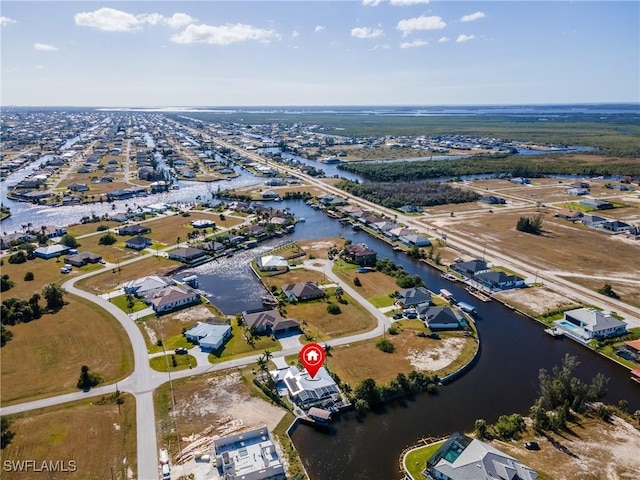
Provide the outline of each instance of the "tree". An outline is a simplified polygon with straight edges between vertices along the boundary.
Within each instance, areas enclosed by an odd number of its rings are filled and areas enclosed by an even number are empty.
[[[597,292],[606,296],[617,299],[621,297],[616,293],[613,289],[611,285],[607,283],[605,283],[601,288],[597,290]]]
[[[487,438],[487,424],[485,420],[483,419],[477,419],[474,424],[474,433],[477,439],[481,440]]]
[[[356,276],[353,281],[355,286],[359,287],[362,286],[360,279]]]
[[[46,309],[52,311],[56,311],[60,309],[64,305],[64,301],[63,297],[65,292],[63,288],[53,282],[44,286],[42,292],[44,297],[47,304]]]
[[[33,272],[29,271],[30,272],[26,272],[24,277],[24,281],[32,281],[34,280],[34,276]]]
[[[133,295],[129,293],[130,294],[126,294],[126,302],[129,313],[133,312],[133,309],[135,305],[135,299]]]
[[[328,313],[333,315],[337,315],[341,313],[341,310],[339,306],[335,304],[331,303],[328,303],[326,309]]]
[[[11,441],[15,435],[15,432],[9,430],[12,422],[8,416],[4,415],[0,417],[0,448],[3,449],[8,446]]]
[[[69,248],[77,248],[79,245],[77,241],[72,235],[68,234],[64,234],[61,238],[59,243]]]
[[[14,286],[14,283],[7,274],[3,274],[0,278],[0,291],[2,292],[6,291],[10,289]]]
[[[376,344],[376,348],[377,348],[386,353],[393,353],[395,349],[395,348],[391,341],[385,338],[381,338]]]
[[[13,336],[13,333],[6,328],[4,324],[0,324],[0,347],[4,346],[7,342],[11,340]]]
[[[89,373],[89,367],[86,365],[82,365],[81,369],[81,373],[77,385],[77,389],[87,390],[98,385],[102,380],[99,375]]]
[[[112,245],[116,243],[117,242],[117,238],[113,233],[109,232],[100,237],[98,243],[100,245]]]
[[[24,263],[28,260],[27,259],[24,252],[21,250],[9,256],[8,262],[11,264],[19,264]]]

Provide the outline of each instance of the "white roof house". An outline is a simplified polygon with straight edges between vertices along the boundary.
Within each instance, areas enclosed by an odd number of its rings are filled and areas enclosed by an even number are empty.
[[[301,370],[294,366],[289,368],[282,378],[287,388],[290,397],[297,403],[304,407],[320,403],[327,400],[334,400],[338,399],[340,395],[340,391],[337,385],[326,369],[322,366],[312,379],[305,369]]]
[[[566,335],[581,342],[585,342],[594,338],[598,339],[626,334],[627,328],[627,324],[623,321],[616,318],[611,315],[592,308],[581,308],[564,312],[564,319],[554,322]]]
[[[288,269],[288,262],[282,256],[274,255],[265,255],[267,256],[260,257],[257,262],[258,266],[261,270],[271,270]]]
[[[226,341],[231,335],[231,329],[230,325],[222,324],[214,324],[202,322],[198,322],[193,327],[184,333],[185,337],[191,342],[198,343],[202,350],[216,350],[223,346]]]
[[[216,222],[208,219],[199,219],[191,222],[192,227],[197,228],[205,228],[209,227],[216,226]]]
[[[158,276],[148,276],[127,282],[123,285],[125,293],[130,293],[142,297],[155,290],[165,287],[169,285],[168,281]]]
[[[284,465],[279,457],[274,443],[266,426],[217,439],[213,441],[213,448],[218,468],[222,470],[223,478],[227,480],[285,480],[285,474]]]

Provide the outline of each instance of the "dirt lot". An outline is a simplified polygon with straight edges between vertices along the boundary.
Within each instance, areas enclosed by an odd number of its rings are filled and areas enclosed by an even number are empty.
[[[538,316],[548,312],[571,306],[579,307],[580,303],[544,287],[532,287],[528,288],[513,289],[500,292],[494,295],[497,298],[504,301],[508,304],[513,306],[534,316]]]
[[[335,246],[339,251],[344,248],[345,240],[342,238],[334,237],[332,238],[327,238],[319,240],[313,240],[297,242],[300,247],[309,255],[312,255],[318,258],[328,259],[328,250]]]
[[[619,295],[621,300],[629,304],[640,308],[640,280],[629,280],[619,277],[595,278],[591,277],[575,276],[575,277],[566,275],[562,277],[566,279],[595,291],[599,289],[606,283],[610,284],[615,292]]]
[[[442,376],[452,372],[471,359],[475,351],[476,345],[475,339],[463,336],[461,332],[442,332],[440,340],[419,337],[414,334],[420,331],[429,332],[420,321],[404,321],[396,323],[401,330],[398,335],[385,335],[395,346],[394,353],[385,353],[375,347],[376,339],[338,347],[331,350],[327,360],[329,367],[337,373],[342,380],[354,386],[366,378],[373,378],[378,382],[387,382],[396,377],[399,372],[408,373],[414,369],[436,373]]]
[[[274,406],[258,397],[250,383],[253,376],[249,370],[243,371],[235,370],[228,373],[195,377],[174,382],[175,400],[175,420],[178,426],[182,450],[186,449],[190,443],[210,439],[265,424],[273,430],[285,414],[285,410]],[[171,441],[174,424],[169,412],[171,405],[169,387],[166,385],[155,391],[156,414],[160,427],[158,431],[160,445],[167,445],[174,457],[178,453],[177,442]]]
[[[579,423],[570,425],[570,432],[552,433],[546,437],[526,438],[522,440],[536,440],[542,448],[538,451],[530,451],[525,449],[522,442],[493,442],[497,448],[517,458],[549,479],[558,480],[626,480],[636,479],[640,470],[640,430],[615,416],[611,423],[589,418],[579,419]]]
[[[3,406],[64,393],[77,391],[76,386],[82,364],[87,365],[107,382],[122,378],[131,372],[133,367],[133,354],[126,334],[119,324],[107,312],[80,298],[67,295],[68,305],[55,314],[45,314],[40,319],[27,323],[9,327],[14,337],[0,350],[2,385],[0,393]]]
[[[124,403],[119,407],[113,402],[99,405],[100,398],[94,398],[92,402],[86,401],[62,405],[10,417],[14,420],[9,430],[15,432],[15,436],[7,448],[2,451],[3,467],[3,478],[25,480],[38,478],[77,479],[103,479],[126,480],[135,478],[137,470],[136,443],[135,398],[123,393]],[[40,468],[43,461],[52,462],[61,461],[70,470],[71,461],[75,462],[75,471],[55,472],[14,471],[8,473],[4,462],[24,460],[35,460]]]

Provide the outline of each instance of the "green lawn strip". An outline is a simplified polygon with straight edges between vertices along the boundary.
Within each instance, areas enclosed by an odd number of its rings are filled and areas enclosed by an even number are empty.
[[[379,295],[375,295],[369,298],[368,297],[368,301],[377,308],[392,306],[394,303],[394,299],[384,294]]]
[[[197,360],[192,355],[178,355],[171,353],[167,355],[155,357],[150,360],[150,365],[152,369],[162,372],[183,370],[188,369],[190,365],[195,367],[197,364]],[[175,367],[174,364],[174,359],[175,361]]]
[[[514,275],[523,278],[522,274],[520,274],[506,267],[502,266],[493,266],[492,268],[491,266],[491,271],[499,271],[503,272],[508,275]]]
[[[119,295],[121,296],[114,297],[110,299],[110,302],[126,313],[132,313],[140,311],[148,307],[148,305],[139,299],[134,296],[134,304],[132,309],[130,310],[127,304],[127,300],[126,295]]]
[[[296,417],[291,412],[287,412],[279,423],[272,432],[275,437],[282,448],[288,464],[289,464],[288,474],[288,478],[308,479],[298,454],[289,437],[286,432]]]
[[[435,443],[413,450],[407,454],[404,460],[404,465],[410,476],[415,480],[420,480],[424,478],[422,472],[426,467],[426,462],[440,447],[445,441],[445,440]]]
[[[248,344],[244,336],[244,332],[237,324],[234,319],[232,322],[232,336],[222,348],[220,351],[208,354],[210,363],[217,363],[229,360],[233,358],[238,358],[262,353],[267,349],[272,352],[278,351],[282,349],[281,345],[277,340],[273,340],[271,336],[262,336],[254,337],[253,345]]]
[[[188,341],[182,334],[172,336],[164,339],[164,346],[166,351],[172,351],[180,347],[188,348],[193,348],[194,345]],[[156,353],[162,351],[162,346],[155,344],[148,347],[149,353]]]

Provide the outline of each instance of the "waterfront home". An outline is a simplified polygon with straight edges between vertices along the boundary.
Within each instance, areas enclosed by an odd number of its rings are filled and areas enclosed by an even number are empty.
[[[251,330],[259,334],[279,334],[299,330],[300,326],[298,321],[294,319],[286,319],[281,316],[278,311],[272,309],[268,310],[259,310],[242,311],[242,316],[244,324]]]
[[[260,257],[256,260],[257,267],[262,271],[288,271],[288,262],[282,256],[274,255],[268,255]]]
[[[193,290],[171,285],[148,293],[145,297],[145,302],[149,304],[155,312],[159,313],[186,307],[200,302],[200,296]]]
[[[509,275],[501,271],[486,271],[484,272],[478,273],[473,276],[473,280],[492,290],[504,290],[514,288],[525,287],[525,279],[516,275]]]
[[[88,252],[82,252],[66,257],[65,262],[74,266],[79,267],[86,265],[90,263],[97,263],[102,260],[102,256],[100,255]]]
[[[375,265],[377,258],[377,252],[369,248],[366,244],[361,243],[359,244],[349,244],[345,246],[342,255],[346,261],[363,266],[370,266]]]
[[[615,353],[619,356],[626,359],[634,362],[640,364],[640,340],[635,340],[633,341],[626,341],[623,345],[619,347],[615,347]]]
[[[422,473],[427,478],[438,480],[536,480],[538,476],[537,472],[514,458],[500,451],[489,444],[456,432],[427,460],[426,467]]]
[[[403,227],[397,227],[390,230],[385,234],[393,239],[398,239],[398,238],[413,234],[415,233],[410,229]]]
[[[599,199],[591,198],[584,198],[578,203],[582,206],[599,210],[607,209],[611,209],[615,206],[610,202]]]
[[[474,259],[466,262],[460,262],[449,265],[451,269],[467,277],[472,277],[477,274],[489,271],[489,267],[485,261],[478,259]]]
[[[424,287],[418,287],[414,288],[408,288],[399,290],[396,299],[396,304],[404,308],[409,308],[424,304],[430,304],[432,299],[431,293]]]
[[[219,474],[223,480],[285,480],[286,476],[284,465],[278,454],[276,447],[266,426],[215,439],[213,443],[213,453],[216,459],[215,464]]]
[[[48,259],[60,256],[68,252],[69,248],[63,245],[57,244],[55,245],[50,245],[37,248],[34,251],[34,255],[39,258]]]
[[[328,372],[324,367],[320,367],[313,379],[305,369],[299,370],[296,366],[291,366],[282,376],[284,384],[287,388],[287,392],[292,401],[304,409],[313,406],[321,406],[326,403],[334,403],[341,400],[341,393],[336,383]]]
[[[134,249],[139,251],[144,249],[151,245],[152,240],[146,237],[138,236],[139,237],[134,237],[125,241],[125,246],[128,248]]]
[[[124,283],[123,287],[125,294],[132,294],[138,297],[143,297],[151,292],[165,287],[173,283],[169,280],[155,275],[153,276],[148,276],[144,277]]]
[[[208,319],[204,322],[198,322],[191,328],[183,333],[188,341],[199,345],[202,351],[210,351],[220,349],[232,335],[232,330],[227,319]]]
[[[523,177],[514,177],[509,180],[512,184],[513,183],[524,185],[529,184],[531,183],[530,179]]]
[[[420,235],[413,233],[399,237],[398,240],[407,246],[411,247],[415,246],[419,247],[430,246],[431,244],[429,239]]]
[[[602,312],[593,308],[580,308],[564,312],[564,319],[552,322],[567,336],[582,343],[585,343],[593,339],[601,339],[627,334],[627,324],[607,313]]]
[[[308,281],[310,282],[302,282],[294,284],[287,284],[282,286],[282,291],[289,301],[293,302],[309,300],[321,298],[325,296],[325,291],[322,289],[314,282]]]
[[[419,318],[423,320],[428,328],[432,329],[458,329],[465,323],[463,315],[459,311],[449,307],[432,307],[425,304],[417,307],[417,311]]]
[[[47,238],[52,238],[59,237],[65,234],[68,230],[64,227],[59,227],[51,225],[45,225],[45,226],[40,227],[39,231],[36,227],[35,231],[43,233]]]
[[[189,247],[184,248],[179,248],[169,253],[168,258],[179,261],[183,263],[192,264],[207,256],[208,254],[206,251]]]
[[[129,235],[131,236],[136,235],[140,235],[148,233],[152,230],[145,226],[141,225],[137,225],[129,225],[123,226],[118,228],[118,234],[122,236]]]
[[[280,199],[280,195],[276,192],[271,190],[268,190],[261,193],[261,198],[264,200],[275,200]]]

